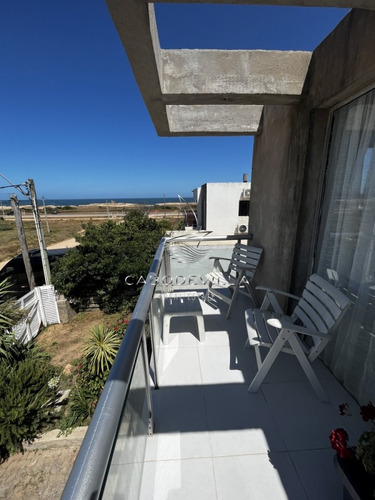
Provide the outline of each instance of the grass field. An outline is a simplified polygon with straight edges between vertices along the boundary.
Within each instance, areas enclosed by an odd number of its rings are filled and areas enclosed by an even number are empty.
[[[42,223],[47,246],[73,237],[82,230],[82,224],[88,221],[77,220],[73,219],[69,220],[60,220],[57,219],[49,221],[50,234],[48,232],[45,223]],[[16,227],[14,220],[0,220],[0,262],[1,262],[21,253],[20,245]],[[38,248],[38,241],[34,221],[30,220],[25,220],[24,225],[25,233],[29,250]],[[96,220],[92,223],[100,223],[101,221]]]
[[[82,225],[89,222],[96,224],[102,223],[106,221],[108,216],[119,222],[127,211],[137,208],[143,209],[141,206],[126,204],[109,204],[105,205],[89,205],[62,207],[57,207],[57,214],[48,217],[48,224],[50,231],[48,233],[46,219],[41,212],[41,219],[47,247],[50,245],[75,237],[78,233],[82,231]],[[21,253],[20,245],[14,218],[6,217],[5,220],[0,220],[0,262],[5,261]],[[177,228],[179,220],[182,216],[178,206],[170,204],[165,206],[161,205],[150,206],[146,209],[149,213],[151,217],[160,216],[165,216]],[[31,216],[31,209],[23,208],[23,220],[27,243],[29,250],[39,248],[34,222]],[[75,214],[78,218],[73,218]],[[51,210],[50,206],[47,210]],[[173,216],[171,212],[175,212]]]

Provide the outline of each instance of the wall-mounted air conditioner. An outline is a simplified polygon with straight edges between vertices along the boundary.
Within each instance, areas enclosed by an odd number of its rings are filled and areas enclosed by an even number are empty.
[[[235,233],[236,234],[244,234],[248,233],[248,225],[244,224],[239,224],[236,226]]]

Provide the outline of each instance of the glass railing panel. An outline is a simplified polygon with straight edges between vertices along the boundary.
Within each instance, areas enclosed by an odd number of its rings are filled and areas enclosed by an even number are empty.
[[[151,375],[157,388],[157,358],[161,339],[163,315],[163,299],[166,292],[206,289],[204,277],[213,267],[212,256],[230,257],[235,242],[233,237],[227,237],[226,241],[192,242],[190,237],[180,241],[162,240],[157,251],[125,336],[91,422],[62,496],[62,500],[73,500],[90,498],[138,498],[141,483],[147,436],[152,426],[152,415],[149,376]],[[150,331],[152,342],[152,353],[150,367],[148,361],[144,331],[146,327]]]
[[[127,500],[138,499],[141,485],[143,467],[149,423],[149,413],[147,391],[147,381],[148,367],[145,362],[144,349],[144,343],[142,342],[137,358],[131,383],[119,427],[115,445],[108,471],[104,489],[101,498],[106,499],[126,498]]]
[[[203,294],[207,287],[205,275],[213,269],[213,257],[218,257],[230,258],[236,241],[203,241],[193,238],[186,237],[167,240],[158,274],[154,282],[154,292],[150,309],[150,326],[152,334],[153,350],[153,356],[151,364],[152,379],[157,387],[158,377],[157,369],[160,352],[161,339],[163,328],[163,308],[165,293],[190,293],[195,292]],[[225,269],[225,262],[222,263]]]
[[[230,258],[233,250],[234,242],[230,242],[220,243],[216,241],[208,242],[173,242],[166,246],[165,253],[165,258],[169,258],[170,285],[173,290],[179,290],[183,289],[190,290],[205,290],[207,286],[206,274],[213,270],[213,261],[212,257],[219,257]],[[226,269],[225,262],[222,262],[224,269]]]

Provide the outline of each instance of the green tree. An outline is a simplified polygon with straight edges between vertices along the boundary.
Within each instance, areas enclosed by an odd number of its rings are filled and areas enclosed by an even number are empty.
[[[142,285],[136,283],[140,276],[146,277],[154,255],[163,233],[163,229],[155,220],[138,210],[130,211],[121,224],[111,220],[99,225],[88,224],[84,226],[85,233],[77,238],[80,245],[70,251],[56,263],[52,271],[52,280],[57,290],[65,295],[79,308],[87,307],[92,297],[102,310],[106,312],[115,312],[128,302],[130,298],[138,293]],[[134,283],[131,287],[125,283],[125,278],[130,275],[135,277]]]

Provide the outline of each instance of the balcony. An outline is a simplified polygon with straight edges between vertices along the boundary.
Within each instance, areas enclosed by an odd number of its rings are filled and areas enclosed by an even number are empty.
[[[247,499],[251,498],[294,499],[342,499],[342,486],[333,465],[333,455],[328,438],[332,428],[345,427],[353,444],[363,429],[356,410],[351,417],[339,416],[338,405],[346,401],[354,410],[356,403],[320,361],[315,362],[314,368],[329,398],[329,403],[319,401],[295,358],[286,354],[280,355],[257,394],[248,393],[248,386],[256,372],[256,362],[253,350],[244,348],[246,337],[244,311],[249,305],[249,299],[242,296],[237,300],[230,320],[226,320],[227,304],[202,304],[206,341],[199,341],[195,316],[172,317],[168,345],[162,342],[163,306],[166,292],[193,298],[204,291],[204,275],[210,268],[212,255],[230,255],[234,241],[215,241],[199,240],[168,239],[161,242],[126,335],[64,492],[62,499],[124,498],[129,499]],[[149,365],[146,347],[146,335],[150,333],[152,340],[152,353]]]

